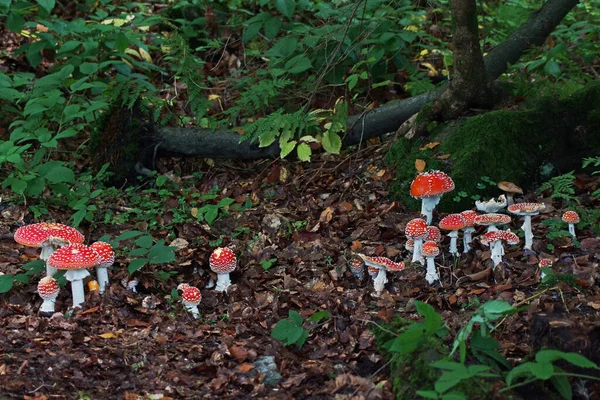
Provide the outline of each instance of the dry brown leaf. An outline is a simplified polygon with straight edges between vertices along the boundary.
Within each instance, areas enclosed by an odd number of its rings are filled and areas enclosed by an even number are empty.
[[[330,222],[333,216],[334,211],[332,207],[327,207],[320,215],[319,221],[325,224]]]
[[[351,249],[353,251],[355,251],[362,248],[362,243],[360,241],[356,240],[352,242]]]
[[[420,149],[421,151],[429,149],[433,149],[434,148],[440,144],[440,142],[431,142],[429,143],[428,143],[424,146],[420,147]]]
[[[98,311],[99,307],[97,306],[92,308],[91,308],[80,313],[82,314],[79,315],[84,315],[94,313],[97,311]]]
[[[346,211],[347,212],[348,212],[352,211],[353,207],[353,205],[351,203],[347,202],[342,202],[338,204],[343,207]]]
[[[425,169],[426,165],[426,163],[424,160],[420,159],[416,159],[415,162],[415,167],[417,171],[417,172],[421,172]]]
[[[450,156],[450,154],[443,154],[445,155],[441,155],[437,157],[437,158],[441,160],[445,160],[449,158]]]
[[[245,373],[255,368],[254,365],[253,365],[249,363],[246,363],[239,365],[237,368],[240,372]]]

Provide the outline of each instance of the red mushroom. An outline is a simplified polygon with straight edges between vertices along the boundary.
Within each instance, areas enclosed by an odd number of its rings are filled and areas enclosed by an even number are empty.
[[[361,258],[355,256],[350,260],[349,265],[350,269],[352,273],[357,279],[362,280],[363,278],[364,272],[364,268],[365,264]]]
[[[39,282],[37,286],[37,290],[39,295],[43,300],[42,304],[39,311],[40,315],[45,316],[50,316],[54,314],[55,308],[55,302],[57,297],[60,290],[58,283],[54,278],[50,277],[43,277]]]
[[[472,234],[475,230],[474,226],[475,224],[475,218],[479,215],[475,211],[467,210],[460,213],[465,220],[465,226],[463,229],[463,253],[467,253],[470,249],[470,244],[472,240]]]
[[[496,231],[488,232],[481,236],[479,241],[484,245],[489,245],[491,249],[491,257],[494,263],[494,267],[502,262],[502,257],[504,254],[504,248],[502,245],[502,241],[504,241],[511,245],[518,244],[519,240],[518,236],[509,230],[505,231]]]
[[[113,249],[109,243],[100,241],[93,243],[90,247],[96,250],[100,258],[100,260],[96,267],[97,274],[99,286],[99,293],[103,294],[105,290],[109,283],[108,268],[112,266],[115,260],[115,253]]]
[[[422,247],[422,253],[425,257],[427,261],[427,269],[425,278],[430,285],[434,284],[436,281],[440,281],[439,275],[435,265],[434,258],[439,255],[440,251],[438,246],[435,242],[431,241],[426,241]]]
[[[441,171],[432,170],[432,171],[422,172],[412,181],[410,189],[410,195],[415,198],[420,198],[422,201],[421,214],[426,216],[426,221],[428,225],[431,224],[432,218],[432,213],[435,207],[439,202],[442,195],[455,189],[454,183],[448,175]]]
[[[181,296],[182,302],[185,308],[192,313],[193,317],[197,319],[199,316],[198,304],[200,303],[202,297],[200,290],[196,287],[187,285],[183,291]]]
[[[376,268],[379,270],[374,282],[375,295],[378,297],[383,290],[384,286],[387,281],[386,271],[401,271],[405,268],[405,264],[402,262],[396,263],[388,258],[384,257],[373,257],[362,254],[357,254],[364,262],[368,267]]]
[[[211,270],[217,274],[217,281],[215,290],[224,293],[231,284],[229,274],[236,268],[237,262],[236,256],[230,248],[216,248],[210,256],[209,262]]]
[[[568,224],[568,228],[569,232],[574,239],[576,239],[575,227],[573,226],[578,223],[579,223],[580,219],[579,215],[574,211],[566,211],[565,212],[562,217],[562,220]]]
[[[405,228],[405,234],[408,239],[413,239],[413,253],[412,262],[418,262],[422,264],[425,263],[420,250],[424,239],[427,233],[427,222],[420,218],[415,218],[408,222]]]
[[[539,212],[545,210],[545,204],[541,203],[517,203],[508,206],[508,211],[516,215],[520,216],[524,216],[524,222],[521,227],[525,234],[525,242],[524,249],[528,250],[532,250],[532,246],[533,236],[531,224],[531,216],[539,214]]]
[[[432,241],[438,244],[441,240],[441,232],[439,228],[435,226],[427,226],[426,231],[426,235],[424,239],[422,240],[427,241]]]
[[[54,251],[48,260],[49,265],[59,270],[66,270],[65,278],[71,282],[73,301],[73,308],[80,307],[85,301],[84,294],[83,279],[91,274],[86,269],[96,266],[99,260],[99,256],[95,249],[82,244],[70,244]]]
[[[538,265],[539,267],[541,271],[540,275],[540,279],[543,279],[545,276],[546,275],[543,270],[541,270],[543,268],[551,268],[553,264],[553,261],[550,259],[541,259]]]
[[[496,225],[502,225],[507,224],[511,222],[511,218],[509,215],[496,213],[489,213],[485,214],[479,215],[475,217],[475,224],[477,225],[488,226],[487,232],[498,230]]]
[[[441,229],[451,231],[447,234],[451,239],[449,252],[455,256],[459,256],[460,252],[459,254],[457,247],[457,243],[458,231],[464,228],[466,224],[465,218],[460,214],[449,214],[441,220],[438,226]]]
[[[41,222],[24,226],[17,229],[14,236],[15,241],[26,246],[33,247],[42,247],[40,258],[46,262],[47,276],[51,276],[57,271],[47,264],[48,259],[52,253],[57,247],[72,243],[83,243],[84,237],[80,232],[73,228],[63,224],[55,223]]]

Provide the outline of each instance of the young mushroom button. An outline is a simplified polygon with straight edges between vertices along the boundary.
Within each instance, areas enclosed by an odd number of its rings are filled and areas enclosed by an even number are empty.
[[[214,250],[209,259],[210,269],[217,274],[217,282],[215,288],[216,291],[221,292],[226,292],[227,288],[231,285],[231,281],[229,275],[232,271],[234,271],[237,265],[237,260],[235,255],[231,249],[227,248],[218,248]]]
[[[109,283],[108,268],[112,266],[115,260],[115,253],[113,249],[109,243],[100,241],[93,243],[90,247],[96,250],[100,258],[99,262],[96,266],[98,280],[99,286],[99,293],[102,294],[104,293]]]
[[[436,281],[440,281],[439,275],[435,266],[434,258],[439,255],[439,247],[434,241],[428,241],[423,244],[422,249],[422,253],[425,257],[427,261],[427,269],[425,278],[430,285],[434,284]]]
[[[410,195],[415,198],[421,199],[422,203],[421,214],[426,216],[426,221],[428,225],[431,224],[433,211],[435,207],[439,202],[442,195],[455,189],[454,183],[448,175],[441,171],[434,170],[432,171],[422,172],[412,181],[410,189]]]
[[[57,297],[60,290],[58,283],[54,278],[50,277],[45,277],[40,280],[38,284],[37,289],[39,296],[44,300],[40,308],[39,312],[41,316],[50,316],[54,314],[55,308],[55,302]]]
[[[427,225],[426,221],[420,218],[415,218],[408,222],[405,228],[405,234],[408,239],[413,239],[413,253],[412,262],[418,262],[422,264],[425,262],[421,254],[421,247],[424,239],[427,234]]]
[[[567,211],[562,215],[562,220],[568,224],[568,226],[569,232],[575,240],[576,236],[574,225],[578,223],[579,223],[580,219],[579,215],[574,211]]]
[[[196,287],[187,285],[183,290],[183,292],[181,296],[182,302],[185,308],[190,311],[195,319],[199,318],[199,313],[198,306],[202,298],[200,290]]]
[[[540,270],[543,268],[551,268],[553,264],[553,261],[550,259],[544,258],[546,259],[541,259],[538,264]],[[540,276],[540,280],[544,278],[546,274],[545,275],[544,271],[541,271]]]

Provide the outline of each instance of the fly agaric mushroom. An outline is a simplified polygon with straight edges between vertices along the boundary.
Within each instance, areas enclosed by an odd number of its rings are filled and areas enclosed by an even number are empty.
[[[487,226],[487,232],[495,231],[499,229],[497,229],[496,225],[502,225],[507,224],[511,222],[511,217],[505,214],[491,213],[479,215],[475,217],[475,224],[478,225]]]
[[[219,292],[225,292],[231,284],[229,274],[236,268],[237,262],[236,256],[230,248],[216,248],[210,256],[209,262],[211,270],[217,274],[217,280],[215,290]]]
[[[427,261],[427,269],[425,278],[430,285],[434,284],[436,281],[440,281],[439,275],[435,266],[434,258],[439,255],[440,250],[438,246],[435,242],[431,241],[426,241],[422,247],[422,253],[425,257]]]
[[[364,268],[365,264],[363,261],[360,257],[352,257],[352,258],[349,263],[349,266],[352,273],[358,280],[362,281],[364,274]]]
[[[520,216],[524,216],[524,222],[521,228],[525,234],[525,242],[524,249],[528,250],[532,250],[532,244],[533,236],[531,224],[531,216],[540,214],[538,212],[545,210],[545,204],[541,203],[516,203],[508,206],[508,211],[516,215]]]
[[[432,241],[438,244],[441,240],[441,232],[439,228],[435,226],[427,226],[426,231],[426,235],[423,240],[426,241]]]
[[[79,244],[83,243],[85,237],[80,232],[73,228],[63,224],[55,223],[42,222],[24,226],[17,229],[14,235],[14,239],[20,244],[31,247],[41,247],[40,259],[46,261],[46,275],[51,276],[55,274],[57,270],[48,265],[47,261],[51,254],[57,247],[72,243]]]
[[[541,259],[538,264],[538,265],[541,271],[542,268],[551,268],[553,264],[553,261],[550,259]],[[546,274],[542,270],[540,274],[540,279],[542,279],[544,278]]]
[[[407,241],[405,243],[405,249],[411,253],[411,255],[414,250],[414,240],[412,239],[407,239]]]
[[[90,247],[96,250],[100,258],[99,262],[96,266],[99,288],[99,293],[103,294],[105,290],[109,283],[108,268],[112,266],[115,260],[115,253],[110,244],[105,242],[100,241],[93,243]]]
[[[458,252],[457,245],[458,231],[464,228],[466,224],[465,218],[460,214],[449,214],[440,221],[438,225],[440,229],[451,231],[447,234],[450,238],[450,246],[449,251],[453,256],[458,256],[461,254]]]
[[[421,215],[426,216],[426,221],[428,225],[431,224],[432,218],[432,213],[435,207],[439,202],[442,195],[455,189],[454,183],[450,177],[441,171],[434,170],[432,171],[422,172],[412,181],[410,189],[410,194],[412,197],[422,199]]]
[[[184,306],[188,311],[192,313],[192,314],[195,319],[199,318],[199,311],[197,307],[201,300],[201,294],[200,290],[196,287],[188,285],[186,285],[181,296],[182,302]]]
[[[470,244],[472,240],[472,234],[475,230],[474,226],[475,224],[475,218],[479,215],[475,211],[467,210],[460,213],[465,220],[465,226],[463,229],[463,253],[467,253],[470,249]]]
[[[44,277],[38,282],[37,289],[39,296],[44,300],[40,308],[39,312],[41,316],[50,316],[54,314],[55,308],[55,302],[57,297],[60,290],[58,283],[54,278],[50,277]]]
[[[574,239],[576,239],[575,227],[573,226],[576,224],[580,221],[580,218],[578,214],[574,211],[565,211],[565,212],[562,217],[562,220],[568,224],[568,228],[569,232]]]
[[[499,211],[507,206],[507,200],[505,195],[500,195],[497,200],[493,198],[487,201],[483,201],[477,200],[475,203],[476,209],[485,213],[495,213]]]
[[[374,282],[375,296],[379,296],[383,290],[384,286],[387,281],[386,271],[401,271],[405,268],[405,264],[401,262],[396,263],[388,258],[384,257],[372,257],[362,254],[357,254],[364,262],[368,267],[376,268],[379,270]]]
[[[70,244],[54,251],[48,260],[49,265],[59,270],[66,270],[65,278],[71,282],[73,302],[73,308],[81,307],[85,300],[84,295],[83,279],[91,274],[86,269],[96,266],[100,258],[96,250],[91,247],[81,244]]]
[[[511,182],[505,181],[500,181],[502,182],[498,182],[497,187],[501,190],[505,192],[507,197],[507,205],[509,206],[513,204],[514,204],[514,198],[513,198],[515,194],[523,194],[523,190],[518,186],[515,184]]]
[[[412,262],[418,262],[422,264],[425,262],[421,254],[421,248],[423,240],[427,233],[427,222],[420,218],[415,218],[408,222],[405,228],[405,233],[406,237],[414,240],[413,249],[413,253]]]
[[[504,248],[502,245],[502,241],[504,241],[511,245],[518,244],[519,240],[518,236],[509,230],[503,231],[496,230],[486,233],[480,237],[480,242],[484,245],[489,245],[491,250],[491,257],[494,263],[494,267],[495,267],[502,262],[502,257],[504,254]]]

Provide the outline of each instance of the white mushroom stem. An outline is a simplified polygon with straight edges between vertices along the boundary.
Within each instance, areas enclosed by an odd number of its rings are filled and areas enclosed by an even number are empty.
[[[571,235],[575,240],[576,238],[575,227],[573,223],[568,223],[568,230]]]
[[[426,277],[425,277],[427,282],[431,285],[440,280],[435,264],[434,259],[434,257],[426,257],[427,263]]]
[[[426,218],[427,225],[430,225],[432,221],[432,214],[435,207],[439,202],[441,198],[441,196],[434,196],[430,197],[423,197],[422,200],[421,214],[427,217]]]
[[[451,231],[448,233],[448,237],[450,237],[450,245],[449,252],[454,256],[459,256],[460,254],[458,251],[457,246],[458,230],[453,230],[455,231]]]
[[[531,225],[531,215],[527,214],[528,215],[524,215],[524,222],[521,228],[524,231],[525,241],[524,249],[531,250],[532,250],[533,235]]]
[[[199,311],[198,306],[194,305],[184,305],[186,309],[190,312],[195,319],[198,319],[200,315]]]
[[[514,194],[512,193],[508,193],[506,194],[507,198],[507,206],[514,204]]]
[[[421,264],[422,266],[424,263],[424,259],[421,253],[421,249],[423,244],[423,239],[414,239],[413,252],[412,262],[417,262]]]
[[[475,230],[476,229],[472,227],[468,227],[464,229],[463,234],[463,253],[467,253],[470,249],[470,244],[472,241],[472,234]]]
[[[53,298],[44,299],[44,300],[39,310],[42,313],[46,313],[51,314],[49,313],[54,313],[55,309],[56,296],[53,296]]]
[[[108,271],[108,267],[96,267],[98,283],[99,285],[99,294],[104,294],[105,290],[109,283]]]
[[[79,269],[75,270],[68,270],[65,275],[65,278],[71,282],[72,295],[73,299],[73,308],[81,307],[85,301],[83,281],[84,278],[90,275],[86,269]]]
[[[42,249],[40,255],[40,259],[44,261],[46,264],[46,276],[51,277],[57,272],[57,269],[48,265],[47,261],[52,253],[53,253],[55,249],[54,248],[51,244],[47,244],[42,246]]]
[[[495,225],[491,224],[493,225],[489,225],[486,232],[489,232],[498,231],[498,229]]]
[[[491,257],[494,263],[494,267],[495,267],[502,262],[503,256],[505,252],[504,253],[504,248],[501,240],[496,240],[498,241],[493,241],[489,244],[491,251]]]
[[[382,268],[379,271],[379,272],[374,280],[374,288],[377,296],[379,296],[383,290],[385,285],[388,282],[387,277],[386,270]]]
[[[220,292],[226,292],[227,288],[231,285],[231,281],[229,275],[229,273],[220,273],[222,274],[217,274],[217,280],[215,288],[215,291]]]

